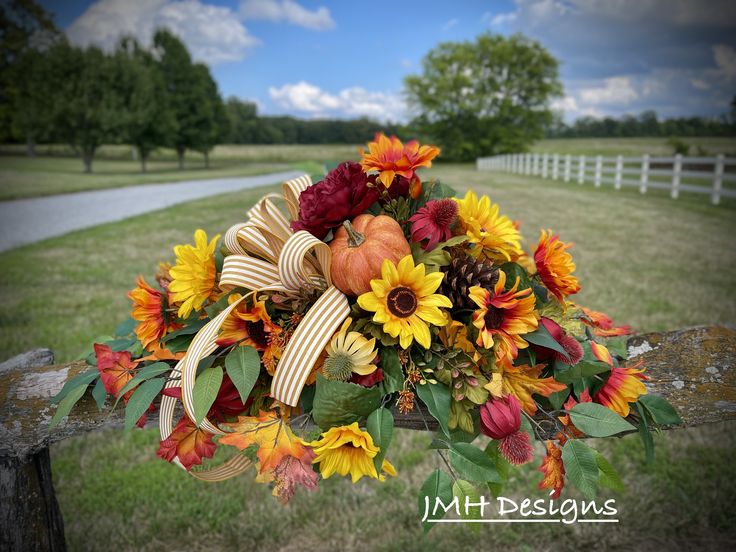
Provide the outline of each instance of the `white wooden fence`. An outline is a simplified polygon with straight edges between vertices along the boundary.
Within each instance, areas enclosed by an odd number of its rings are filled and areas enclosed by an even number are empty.
[[[640,157],[622,156],[606,156],[566,155],[546,153],[518,153],[477,159],[477,170],[499,171],[536,176],[567,182],[574,181],[581,185],[591,181],[597,188],[604,184],[612,184],[617,191],[623,186],[638,187],[642,195],[649,189],[669,189],[671,198],[677,199],[681,191],[710,195],[712,204],[718,205],[722,197],[736,198],[736,158],[726,158],[723,154],[716,157],[686,157],[679,154],[673,157],[652,157],[647,154]],[[724,184],[732,183],[731,188],[725,188]]]

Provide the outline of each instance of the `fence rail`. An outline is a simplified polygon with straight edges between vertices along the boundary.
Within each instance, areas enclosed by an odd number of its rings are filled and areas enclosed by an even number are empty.
[[[568,182],[574,181],[581,185],[591,181],[595,187],[610,183],[617,191],[624,186],[637,187],[643,195],[650,189],[670,190],[671,199],[677,199],[681,191],[699,194],[710,195],[712,205],[718,205],[722,198],[736,198],[736,186],[727,189],[723,184],[736,183],[736,158],[728,158],[723,155],[712,157],[688,157],[677,154],[673,157],[654,157],[646,154],[640,157],[624,156],[595,156],[543,153],[519,153],[477,158],[477,171],[498,171],[535,176]]]

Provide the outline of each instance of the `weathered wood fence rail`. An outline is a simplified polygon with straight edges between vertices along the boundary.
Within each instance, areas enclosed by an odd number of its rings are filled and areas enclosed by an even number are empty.
[[[678,155],[671,157],[656,157],[645,155],[640,157],[624,156],[593,156],[550,153],[520,153],[478,158],[476,163],[478,171],[498,171],[535,176],[568,182],[574,181],[581,185],[591,181],[597,188],[604,184],[611,184],[618,190],[625,186],[636,187],[644,194],[650,189],[670,190],[671,199],[677,199],[681,192],[710,195],[712,204],[718,205],[722,198],[736,198],[736,158],[728,158],[723,155],[712,157],[689,157]]]
[[[54,409],[48,400],[59,391],[67,379],[89,368],[82,362],[53,365],[53,355],[50,350],[40,349],[19,356],[0,364],[0,510],[0,551],[65,550],[62,516],[54,494],[51,472],[49,444],[97,429],[123,426],[122,408],[112,414],[100,412],[92,399],[85,397],[75,406],[68,420],[51,432],[48,427]],[[676,407],[686,426],[690,426],[736,419],[736,328],[732,326],[690,328],[671,332],[654,333],[631,337],[628,341],[629,356],[644,361],[651,379],[647,384],[651,393],[661,394]],[[416,411],[410,416],[395,413],[397,427],[413,429],[437,428],[430,416]],[[156,416],[151,416],[148,424],[157,424]],[[549,423],[540,417],[540,424]]]

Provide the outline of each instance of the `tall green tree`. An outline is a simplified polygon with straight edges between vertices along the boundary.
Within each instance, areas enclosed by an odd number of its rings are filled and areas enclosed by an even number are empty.
[[[176,150],[180,169],[183,169],[185,151],[193,146],[197,140],[198,104],[202,97],[201,87],[194,70],[194,66],[190,55],[185,45],[176,35],[165,29],[159,29],[155,32],[153,42],[154,48],[168,97],[168,101],[177,123],[176,130],[170,134],[167,140],[167,144]]]
[[[216,84],[207,66],[203,64],[195,64],[193,68],[194,85],[193,90],[196,94],[197,98],[195,110],[192,114],[191,122],[194,132],[190,147],[194,150],[202,153],[205,161],[205,167],[209,169],[209,154],[216,144],[221,143],[229,131],[229,123],[225,105],[220,95]]]
[[[417,114],[412,126],[443,147],[443,159],[472,160],[479,156],[523,150],[533,141],[543,137],[544,129],[552,122],[553,114],[549,106],[550,100],[562,93],[562,86],[559,80],[557,60],[539,43],[518,35],[508,37],[486,33],[477,37],[475,41],[441,43],[422,59],[422,74],[408,76],[405,80],[405,89],[409,105]]]
[[[54,46],[48,51],[50,63],[57,75],[57,89],[49,100],[53,103],[53,125],[56,136],[69,144],[77,151],[81,153],[86,174],[92,172],[92,164],[95,153],[99,146],[108,141],[118,141],[123,131],[125,110],[124,97],[120,90],[120,72],[111,56],[105,55],[99,48],[91,47],[85,49],[73,47],[65,43]]]
[[[54,25],[52,16],[32,0],[11,0],[0,4],[0,140],[19,138],[26,140],[28,156],[35,155],[35,142],[47,138],[50,130],[49,94],[53,93],[54,85],[50,78],[51,72],[44,52],[55,43],[63,40],[63,36]]]
[[[151,153],[157,148],[165,145],[170,136],[177,132],[177,122],[169,101],[169,96],[166,92],[165,82],[159,66],[155,61],[151,53],[142,48],[138,42],[131,38],[124,38],[117,47],[114,59],[119,77],[118,86],[123,101],[122,124],[123,134],[122,139],[137,148],[142,172],[146,172],[146,164]]]

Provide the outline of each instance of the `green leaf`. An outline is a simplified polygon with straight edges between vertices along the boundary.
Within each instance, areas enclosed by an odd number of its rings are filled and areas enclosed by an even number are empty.
[[[512,262],[508,262],[500,266],[500,268],[506,275],[506,288],[507,290],[514,286],[517,278],[519,279],[519,285],[517,289],[520,290],[531,288],[531,283],[527,272],[523,267],[516,263]]]
[[[628,359],[627,338],[623,337],[617,337],[606,340],[605,345],[611,354],[621,359]]]
[[[100,375],[98,370],[95,368],[73,377],[66,382],[62,388],[51,400],[52,403],[59,403],[73,390],[80,386],[84,389],[96,378]]]
[[[648,394],[640,397],[639,401],[644,407],[656,424],[663,425],[678,425],[684,423],[672,405],[663,397],[659,395],[652,395]]]
[[[589,361],[584,360],[573,366],[558,362],[555,366],[555,379],[560,382],[566,384],[574,383],[584,378],[609,371],[611,369],[609,365],[605,363],[597,361]]]
[[[573,439],[567,441],[563,447],[562,458],[565,470],[565,474],[572,484],[576,486],[586,498],[593,499],[595,495],[598,485],[599,473],[599,468],[592,450],[580,440]]]
[[[147,381],[140,385],[131,396],[126,406],[125,415],[125,429],[128,430],[132,429],[140,418],[146,411],[150,405],[163,388],[165,381],[163,378],[155,378]]]
[[[394,424],[394,418],[389,409],[381,407],[372,412],[368,417],[366,423],[366,428],[372,437],[375,445],[380,448],[379,452],[374,459],[377,472],[380,474],[383,461],[392,439]]]
[[[140,344],[137,337],[132,338],[126,338],[114,339],[104,344],[109,346],[111,350],[115,352],[119,352],[133,349]]]
[[[418,500],[418,507],[420,519],[424,520],[426,512],[427,516],[427,520],[423,522],[423,528],[426,534],[435,524],[428,520],[442,519],[445,515],[445,511],[442,507],[437,508],[437,513],[432,513],[435,507],[436,499],[439,498],[443,504],[448,505],[453,501],[452,480],[445,472],[438,469],[433,471],[425,481],[420,489]]]
[[[570,389],[564,389],[564,390],[550,394],[548,397],[550,404],[554,410],[560,410],[568,398],[570,394]]]
[[[451,466],[464,478],[472,481],[501,483],[501,479],[491,458],[475,446],[468,443],[454,443],[450,445],[449,456]]]
[[[397,392],[403,388],[404,376],[397,352],[395,348],[383,348],[380,352],[380,362],[384,378],[381,384],[383,390],[381,394],[389,394]]]
[[[523,339],[530,343],[560,352],[567,357],[567,353],[561,345],[555,340],[544,326],[540,324],[536,331],[521,335]]]
[[[198,426],[207,414],[212,406],[216,398],[222,383],[223,375],[222,367],[217,366],[208,368],[198,375],[195,381],[193,392],[193,406],[196,426]]]
[[[122,337],[130,336],[134,331],[139,322],[130,317],[120,324],[115,330],[115,336]]]
[[[599,470],[599,479],[598,481],[600,486],[609,488],[616,491],[622,492],[624,489],[624,485],[614,467],[599,453],[595,450],[595,457]]]
[[[449,435],[448,421],[450,412],[451,395],[447,387],[439,383],[435,384],[426,383],[425,385],[416,385],[416,390],[419,397],[427,407],[431,415],[437,420],[445,435]]]
[[[569,413],[572,422],[575,426],[586,434],[593,437],[606,437],[629,431],[635,431],[636,428],[615,412],[606,407],[596,403],[579,403],[572,408]]]
[[[480,495],[473,483],[460,479],[454,482],[452,488],[453,496],[457,498],[459,502],[460,515],[462,519],[469,520],[481,520]],[[480,524],[471,524],[476,533],[480,531]]]
[[[98,408],[100,411],[104,409],[107,392],[100,377],[96,382],[93,388],[92,393],[93,398],[94,398]]]
[[[321,429],[325,430],[335,426],[346,425],[364,419],[380,405],[381,393],[377,386],[369,388],[346,382],[327,380],[321,374],[317,374],[316,388],[312,413],[314,421]]]
[[[84,394],[88,384],[78,385],[68,391],[60,401],[49,426],[50,429],[54,428],[65,416],[67,416],[73,407]]]
[[[126,393],[139,385],[143,382],[167,372],[171,370],[170,366],[164,362],[157,362],[144,367],[138,371],[132,379],[128,381],[118,394],[118,398],[115,403],[116,406],[118,403]]]
[[[495,440],[491,440],[486,447],[485,452],[494,464],[501,480],[499,483],[489,482],[488,486],[494,497],[500,496],[504,485],[508,477],[509,471],[511,464],[501,455],[498,447],[499,441]]]
[[[640,417],[638,431],[643,444],[645,452],[645,463],[650,464],[654,458],[654,444],[652,436],[649,430],[644,408],[640,402],[635,403]]]
[[[168,334],[161,340],[163,343],[167,343],[173,340],[178,337],[183,336],[187,336],[195,334],[210,320],[204,319],[200,319],[192,322],[180,329],[172,332]]]
[[[255,348],[248,346],[239,346],[232,350],[225,358],[225,366],[227,373],[238,391],[243,405],[246,402],[260,374],[261,362],[259,355]]]

